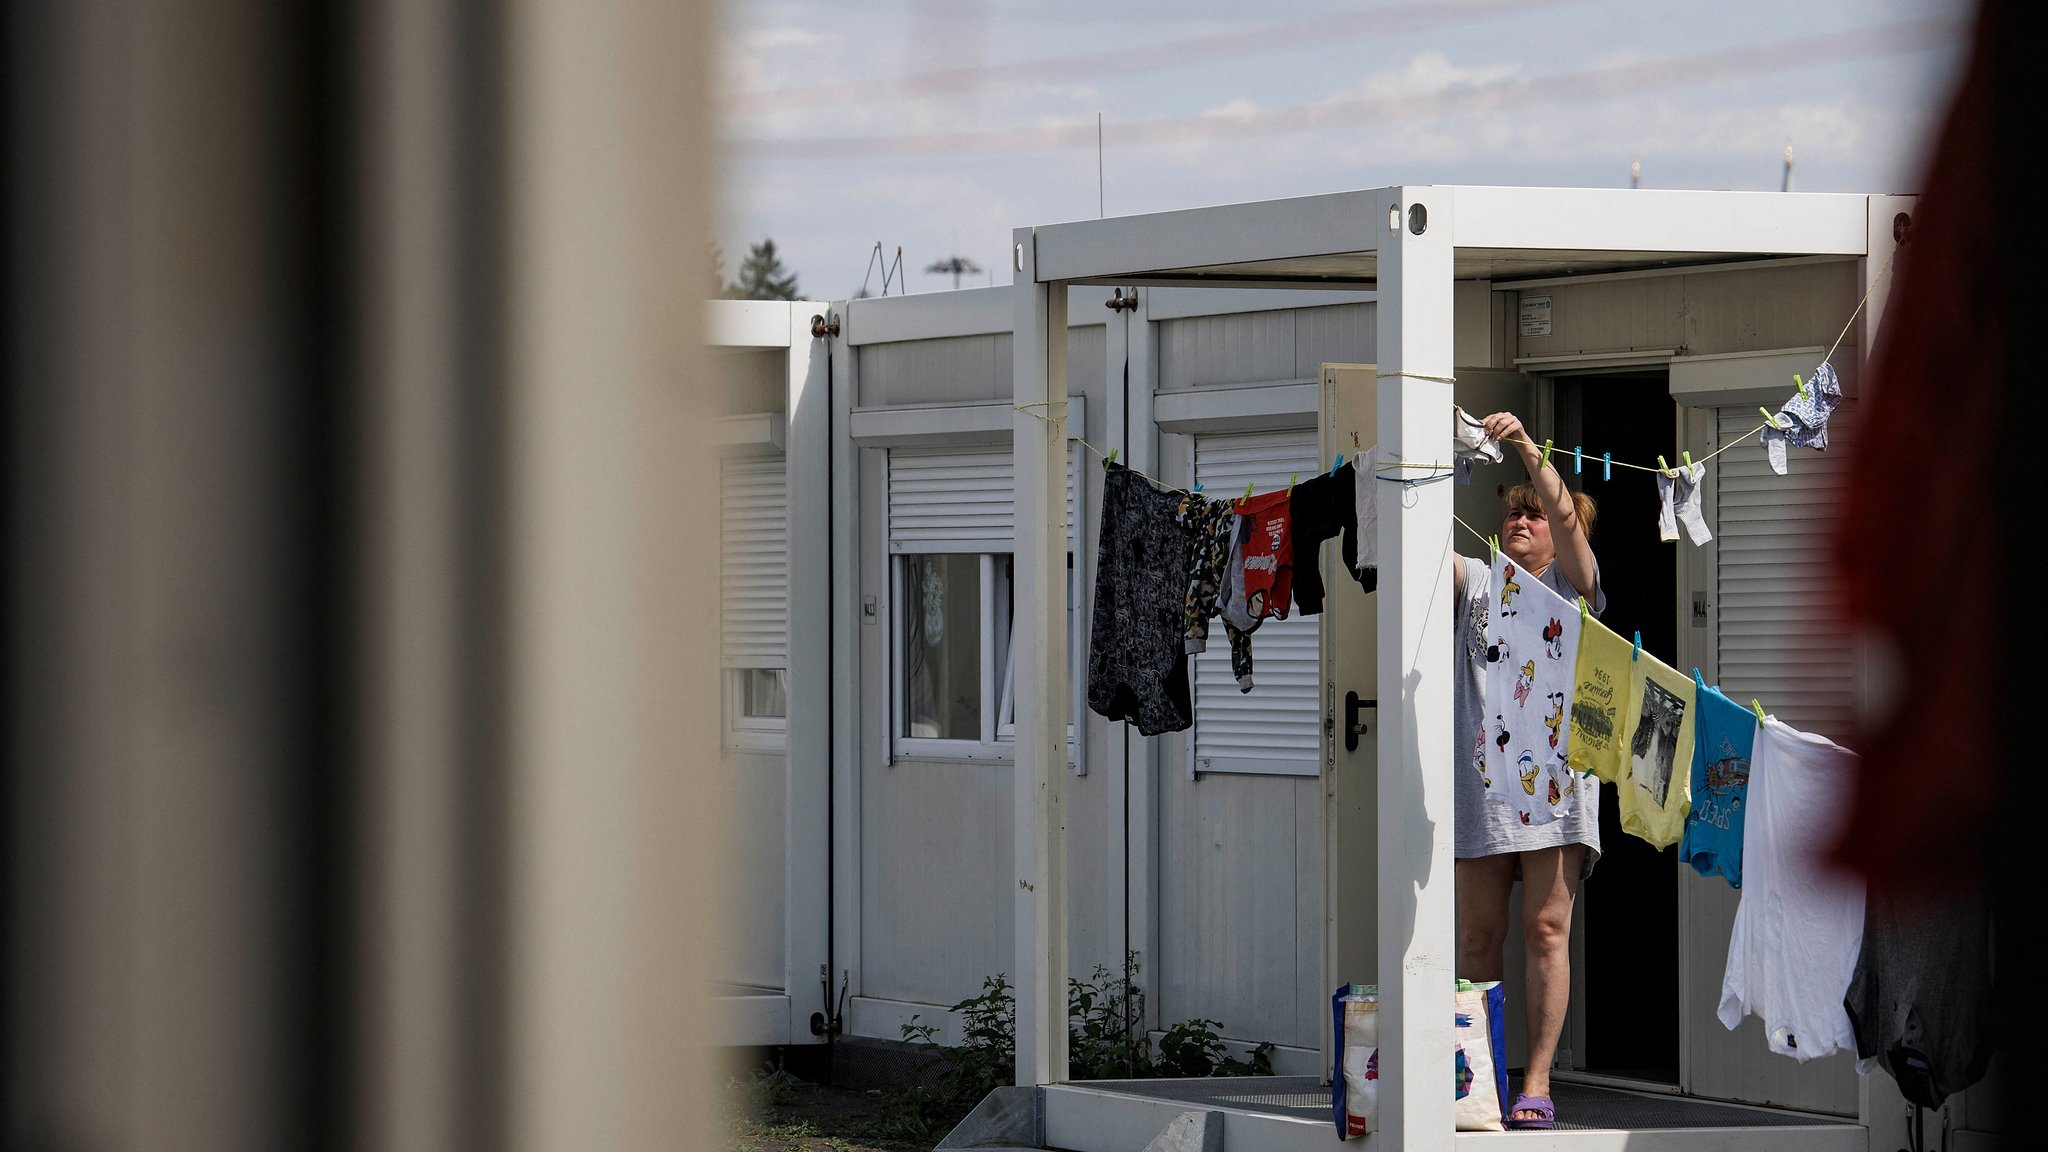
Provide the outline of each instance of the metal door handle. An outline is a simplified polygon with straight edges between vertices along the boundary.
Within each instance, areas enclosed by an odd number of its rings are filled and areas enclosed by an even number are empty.
[[[1368,731],[1368,726],[1360,720],[1359,715],[1363,709],[1377,709],[1377,699],[1361,699],[1355,691],[1347,691],[1345,698],[1345,747],[1347,752],[1356,752],[1359,738]]]

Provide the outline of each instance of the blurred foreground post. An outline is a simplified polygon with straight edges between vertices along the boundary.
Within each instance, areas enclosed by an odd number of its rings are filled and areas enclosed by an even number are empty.
[[[423,2],[186,5],[87,0],[7,9],[4,152],[4,573],[5,778],[0,778],[0,1142],[11,1148],[688,1148],[711,1144],[710,1053],[700,984],[715,940],[716,826],[712,603],[710,454],[700,445],[697,280],[706,229],[709,14],[692,5]]]

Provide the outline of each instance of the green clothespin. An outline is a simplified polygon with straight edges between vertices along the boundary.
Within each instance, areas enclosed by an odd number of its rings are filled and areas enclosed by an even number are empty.
[[[1776,417],[1771,414],[1768,410],[1760,406],[1759,411],[1765,421],[1766,425],[1774,429],[1780,429],[1781,427]]]
[[[1499,552],[1499,537],[1497,535],[1488,537],[1490,553],[1490,560],[1497,559]]]
[[[1802,400],[1808,399],[1808,386],[1799,374],[1794,374],[1795,383],[1799,395]]]
[[[1762,723],[1766,718],[1764,711],[1758,699],[1752,698],[1752,708],[1759,722]]]
[[[1539,463],[1539,469],[1548,465],[1553,449],[1553,445],[1552,440],[1547,438],[1544,444],[1543,449]]]
[[[1298,478],[1298,473],[1294,474],[1290,474],[1290,478],[1288,486],[1288,490],[1291,494],[1292,489],[1295,485]]]
[[[1582,595],[1577,598],[1579,613],[1583,621],[1589,616],[1588,606],[1585,597]]]
[[[1668,477],[1674,474],[1667,464],[1665,456],[1659,455],[1657,459],[1659,471],[1663,474]]]
[[[1237,502],[1240,503],[1247,501],[1253,496],[1254,484],[1248,481],[1247,487],[1243,495]]]
[[[1689,451],[1682,453],[1685,469],[1689,472],[1693,466]]]
[[[1107,454],[1104,461],[1104,467],[1106,471],[1114,464],[1119,453],[1119,449],[1112,448]]]

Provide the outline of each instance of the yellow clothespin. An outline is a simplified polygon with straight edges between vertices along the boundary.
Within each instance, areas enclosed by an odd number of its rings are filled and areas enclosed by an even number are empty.
[[[1752,708],[1759,722],[1762,723],[1766,718],[1764,711],[1758,699],[1752,698]]]
[[[1547,438],[1544,443],[1539,465],[1539,469],[1548,465],[1553,449],[1553,444],[1552,440]]]

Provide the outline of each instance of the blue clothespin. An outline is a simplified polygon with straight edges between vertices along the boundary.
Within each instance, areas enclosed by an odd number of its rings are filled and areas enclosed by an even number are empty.
[[[1203,485],[1198,481],[1193,486],[1192,492],[1199,494],[1202,491]]]
[[[1333,478],[1341,468],[1344,461],[1344,453],[1336,454],[1330,474]]]
[[[1631,660],[1634,661],[1639,657],[1642,645],[1641,634],[1639,630],[1634,633],[1634,640]]]
[[[1577,475],[1581,473],[1582,469],[1582,447],[1575,445],[1573,454],[1574,456],[1574,474]]]
[[[1611,453],[1602,453],[1603,467],[1602,481],[1611,481]]]

